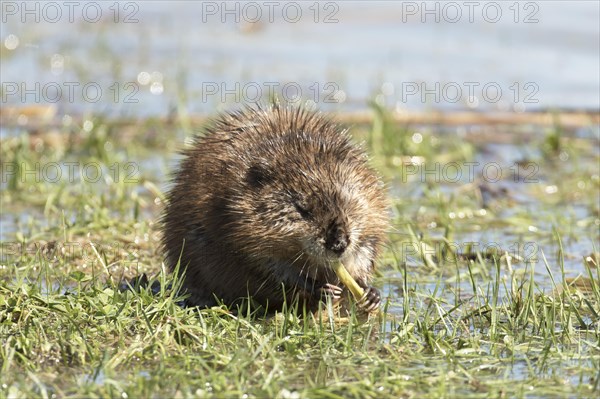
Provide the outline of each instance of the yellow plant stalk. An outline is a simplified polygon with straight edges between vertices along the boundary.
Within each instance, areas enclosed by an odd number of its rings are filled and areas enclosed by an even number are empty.
[[[357,302],[360,301],[365,293],[364,289],[358,285],[358,284],[354,279],[348,272],[344,265],[340,262],[336,262],[333,266],[334,271],[340,280],[350,291]]]

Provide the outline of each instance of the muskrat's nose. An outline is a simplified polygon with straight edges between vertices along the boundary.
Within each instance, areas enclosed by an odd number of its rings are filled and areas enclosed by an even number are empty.
[[[328,230],[327,234],[327,238],[325,244],[326,248],[332,251],[337,255],[341,255],[345,250],[348,246],[349,242],[349,238],[345,231],[338,225],[336,223],[332,223]]]

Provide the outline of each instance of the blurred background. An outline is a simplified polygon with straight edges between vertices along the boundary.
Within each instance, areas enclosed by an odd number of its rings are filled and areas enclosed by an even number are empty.
[[[50,105],[57,115],[103,114],[111,116],[167,116],[174,113],[207,114],[245,102],[263,101],[275,96],[288,101],[307,100],[326,110],[352,111],[365,109],[371,99],[391,110],[441,110],[524,111],[547,109],[596,110],[600,105],[600,2],[592,1],[453,2],[326,2],[220,2],[200,1],[44,2],[3,2],[2,6],[1,53],[2,106]]]
[[[3,0],[0,41],[1,71],[0,137],[2,141],[0,240],[15,233],[23,236],[61,227],[65,220],[89,230],[89,219],[105,214],[120,220],[148,220],[148,230],[162,210],[163,193],[169,189],[169,175],[181,158],[176,154],[216,111],[239,108],[243,103],[266,102],[275,97],[336,114],[336,119],[350,127],[355,138],[366,143],[376,168],[387,178],[395,204],[398,226],[411,226],[416,219],[421,230],[450,241],[449,232],[460,231],[462,240],[497,242],[546,239],[551,243],[554,226],[574,226],[597,241],[600,119],[600,3],[596,1],[432,2],[308,1],[304,2],[124,1],[28,2]],[[157,236],[137,227],[127,230],[127,240]],[[503,230],[486,229],[492,210]],[[579,254],[589,252],[588,241],[580,241],[571,249]],[[487,165],[500,172],[498,179],[486,179]],[[458,177],[444,173],[453,165],[459,165]],[[440,214],[423,216],[428,204]],[[100,191],[113,201],[96,198]],[[572,268],[580,271],[580,261],[573,261]],[[472,221],[480,217],[482,227]]]

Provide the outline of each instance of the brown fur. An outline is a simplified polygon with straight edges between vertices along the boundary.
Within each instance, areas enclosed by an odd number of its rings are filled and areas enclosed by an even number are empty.
[[[366,154],[350,141],[348,134],[324,116],[299,108],[274,105],[267,108],[256,107],[220,116],[204,134],[196,137],[192,147],[183,151],[184,158],[174,178],[163,219],[163,245],[166,252],[166,264],[173,271],[181,259],[180,270],[186,269],[183,286],[191,295],[189,302],[194,305],[209,306],[216,304],[216,299],[232,306],[250,295],[255,302],[272,310],[280,309],[284,301],[303,300],[312,310],[318,305],[321,294],[319,290],[326,282],[339,286],[339,280],[327,265],[340,257],[349,268],[349,273],[362,285],[366,287],[383,243],[388,221],[386,199],[383,186],[374,172],[368,167]]]

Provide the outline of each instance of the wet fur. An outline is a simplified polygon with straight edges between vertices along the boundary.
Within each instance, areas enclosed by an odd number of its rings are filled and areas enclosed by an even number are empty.
[[[180,270],[185,270],[184,287],[191,295],[189,302],[201,306],[213,306],[219,301],[232,306],[250,295],[255,302],[272,310],[280,309],[284,303],[299,299],[315,310],[321,298],[319,288],[328,283],[336,285],[340,282],[327,265],[340,256],[327,249],[326,245],[337,249],[348,243],[340,259],[353,267],[347,271],[363,286],[367,286],[383,243],[388,221],[386,197],[380,180],[367,164],[366,154],[349,139],[348,133],[323,115],[299,108],[274,105],[268,108],[250,107],[238,112],[220,115],[204,134],[196,137],[192,147],[183,151],[184,159],[175,175],[163,218],[163,244],[167,265],[172,271],[181,260]]]

